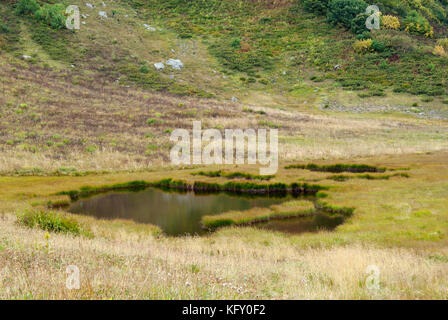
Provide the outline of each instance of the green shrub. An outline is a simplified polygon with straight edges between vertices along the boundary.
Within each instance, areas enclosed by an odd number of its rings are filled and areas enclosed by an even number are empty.
[[[371,35],[370,31],[366,31],[360,34],[357,34],[356,39],[359,40],[367,40],[372,38],[372,33]]]
[[[144,65],[140,67],[140,72],[145,73],[149,73],[150,71],[148,67],[149,66]]]
[[[11,30],[10,29],[8,26],[2,23],[0,23],[0,33],[10,33]]]
[[[326,14],[328,7],[329,0],[302,0],[303,4],[304,7],[307,11],[312,12],[319,14]]]
[[[404,21],[406,31],[407,31],[413,34],[423,35],[427,37],[433,37],[434,33],[433,29],[426,18],[421,15],[421,14],[414,10],[409,12]]]
[[[329,22],[335,25],[339,24],[347,28],[347,29],[351,28],[352,20],[356,17],[361,13],[364,13],[367,7],[367,3],[362,0],[330,0],[329,5],[327,16]]]
[[[51,5],[46,4],[34,13],[36,19],[45,23],[49,25],[55,29],[60,29],[65,28],[66,19],[64,15],[65,11],[65,7],[61,4],[57,4]]]
[[[384,43],[376,40],[373,40],[371,45],[371,49],[378,52],[382,52],[384,51],[386,47]]]
[[[358,14],[351,22],[351,26],[350,28],[352,32],[353,33],[357,35],[362,34],[369,31],[366,26],[366,21],[369,16],[369,15],[365,13],[360,13],[362,14]]]
[[[65,217],[60,213],[52,211],[27,211],[19,216],[17,221],[21,225],[26,226],[30,228],[38,227],[43,230],[51,232],[62,233],[77,235],[81,235],[90,236],[90,231],[84,228],[74,219]]]
[[[16,12],[21,15],[25,15],[34,14],[40,9],[40,5],[38,4],[36,0],[21,0],[17,3],[16,8]]]

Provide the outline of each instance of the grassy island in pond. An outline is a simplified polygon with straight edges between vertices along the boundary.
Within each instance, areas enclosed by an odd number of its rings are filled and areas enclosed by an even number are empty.
[[[269,208],[255,208],[244,211],[232,211],[214,216],[203,216],[202,221],[205,228],[215,228],[233,225],[248,225],[267,221],[273,219],[284,219],[311,215],[315,210],[314,204],[310,201],[299,200],[295,200],[276,205],[274,205]]]

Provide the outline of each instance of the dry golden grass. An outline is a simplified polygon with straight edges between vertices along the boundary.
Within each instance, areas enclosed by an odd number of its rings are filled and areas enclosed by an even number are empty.
[[[13,219],[5,218],[0,225],[2,236],[0,255],[0,298],[5,299],[176,299],[250,298],[269,299],[383,299],[446,299],[448,295],[447,263],[428,258],[428,253],[398,248],[380,248],[373,245],[354,244],[327,248],[302,248],[286,237],[253,229],[229,229],[208,238],[195,238],[157,239],[150,236],[138,239],[123,233],[118,239],[99,238],[92,239],[76,238],[55,234],[50,236],[48,248],[42,231],[24,229],[15,225]],[[64,271],[68,265],[76,265],[80,268],[81,286],[79,290],[68,290],[65,286],[67,275]],[[380,272],[379,277],[380,289],[376,291],[366,288],[367,268],[370,264],[377,266]]]
[[[130,299],[135,298],[166,299],[258,298],[267,299],[448,299],[448,257],[447,244],[448,172],[445,153],[422,155],[408,155],[405,159],[395,156],[359,160],[359,162],[395,168],[410,167],[408,179],[399,178],[382,181],[358,179],[341,182],[325,180],[327,173],[293,169],[289,170],[281,169],[273,181],[283,181],[289,183],[298,179],[313,179],[322,184],[332,185],[327,200],[334,204],[355,206],[356,210],[353,216],[333,232],[308,233],[295,236],[252,228],[225,228],[205,237],[188,237],[176,238],[154,236],[154,227],[123,221],[101,221],[81,216],[74,217],[82,223],[88,224],[94,235],[93,239],[51,233],[47,247],[44,230],[24,228],[16,224],[15,213],[44,201],[54,192],[79,188],[84,185],[99,185],[139,179],[153,180],[168,176],[192,181],[199,178],[189,174],[198,170],[183,170],[125,173],[76,177],[0,177],[0,183],[9,187],[0,189],[1,208],[0,233],[0,298]],[[67,265],[77,265],[81,272],[81,287],[78,291],[65,289]],[[365,283],[370,275],[366,269],[373,265],[379,269],[379,290],[371,290]],[[220,178],[200,177],[205,181],[225,181]]]

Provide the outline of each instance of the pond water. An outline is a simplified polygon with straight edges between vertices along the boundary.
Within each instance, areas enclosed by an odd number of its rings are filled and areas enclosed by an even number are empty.
[[[102,219],[126,219],[141,223],[150,223],[158,226],[168,235],[176,236],[188,234],[203,234],[208,232],[202,229],[200,221],[203,215],[214,215],[233,210],[245,210],[255,207],[266,207],[293,199],[292,195],[281,197],[249,197],[223,193],[205,194],[169,192],[157,189],[150,188],[143,191],[122,193],[108,193],[89,198],[79,200],[70,206],[69,212],[93,216]],[[316,217],[298,218],[279,221],[272,221],[261,225],[259,227],[295,233],[307,232],[315,230],[332,228],[332,224],[327,221]]]

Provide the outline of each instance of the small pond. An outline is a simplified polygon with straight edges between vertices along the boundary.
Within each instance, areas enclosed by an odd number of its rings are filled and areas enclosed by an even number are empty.
[[[203,215],[215,215],[232,210],[245,210],[256,207],[266,207],[293,199],[292,195],[281,197],[253,197],[223,193],[199,194],[192,192],[179,193],[150,188],[140,192],[108,193],[76,201],[70,206],[69,212],[87,215],[102,219],[126,219],[141,223],[149,223],[159,226],[167,235],[176,236],[188,234],[203,234],[208,232],[202,229],[200,221]],[[320,214],[312,217],[288,219],[260,224],[259,227],[293,233],[316,231],[320,229],[332,229],[342,222],[337,219],[333,219]]]

